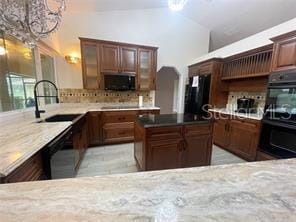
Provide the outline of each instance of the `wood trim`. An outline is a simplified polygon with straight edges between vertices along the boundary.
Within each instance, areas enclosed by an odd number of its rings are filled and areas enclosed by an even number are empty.
[[[251,55],[260,53],[270,51],[274,50],[273,49],[273,44],[269,44],[267,45],[253,49],[240,53],[227,57],[226,56],[223,60],[223,62],[232,61],[230,60],[240,59],[241,57],[245,57]]]
[[[137,47],[156,50],[158,49],[158,47],[150,46],[148,46],[137,44],[126,43],[113,41],[105,40],[94,39],[88,38],[80,37],[78,38],[82,41],[85,41],[97,43],[102,44],[115,44],[120,46],[131,47]]]
[[[295,38],[296,38],[296,30],[286,33],[282,34],[283,35],[276,36],[272,38],[269,39],[274,42],[279,41],[284,39]]]

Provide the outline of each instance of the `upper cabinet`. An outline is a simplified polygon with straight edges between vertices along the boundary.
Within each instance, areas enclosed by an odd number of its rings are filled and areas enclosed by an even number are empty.
[[[262,47],[245,52],[229,57],[224,59],[222,71],[221,75],[223,80],[230,80],[250,78],[268,76],[270,72],[270,68],[272,55],[272,45],[268,45]]]
[[[120,63],[119,51],[119,47],[115,45],[107,44],[101,44],[100,47],[101,48],[100,55],[101,68],[101,72],[106,73],[119,73]]]
[[[122,43],[107,41],[90,39],[80,38],[81,42],[82,62],[82,67],[84,83],[84,89],[104,89],[104,75],[110,74],[131,75],[136,76],[137,86],[137,90],[155,90],[155,79],[157,68],[157,48],[155,47],[144,46]]]
[[[138,89],[141,90],[149,90],[147,89],[155,90],[155,86],[156,66],[156,60],[157,60],[155,51],[150,49],[139,48],[138,53],[138,59],[139,63],[138,68]]]
[[[84,88],[89,89],[99,89],[100,87],[100,82],[99,67],[98,54],[99,48],[98,50],[97,44],[89,42],[81,42],[82,60],[83,80]]]
[[[137,70],[137,48],[127,47],[120,47],[121,68],[120,71],[120,72],[125,73],[136,74]]]
[[[274,53],[272,61],[272,72],[288,70],[292,69],[296,69],[296,31],[292,31],[294,32],[287,33],[285,34],[271,39],[274,43]]]

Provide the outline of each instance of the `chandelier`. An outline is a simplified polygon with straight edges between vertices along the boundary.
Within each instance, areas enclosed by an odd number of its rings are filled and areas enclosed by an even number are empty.
[[[187,0],[168,0],[168,4],[169,8],[173,11],[181,11],[184,7],[187,2]]]
[[[46,0],[0,0],[0,30],[4,31],[4,33],[11,35],[22,41],[30,47],[34,47],[39,39],[48,37],[49,34],[57,30],[61,20],[62,14],[65,9],[65,0],[51,0],[54,4],[56,9],[52,10],[49,6]]]

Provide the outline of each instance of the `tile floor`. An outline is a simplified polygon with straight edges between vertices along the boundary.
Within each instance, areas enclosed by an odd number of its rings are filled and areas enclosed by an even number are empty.
[[[88,149],[82,162],[76,177],[98,176],[101,175],[113,174],[130,173],[137,172],[137,169],[133,154],[133,143],[129,144],[125,144],[106,146],[91,148]],[[212,165],[218,165],[236,163],[241,163],[246,161],[214,145],[213,148],[212,161]]]

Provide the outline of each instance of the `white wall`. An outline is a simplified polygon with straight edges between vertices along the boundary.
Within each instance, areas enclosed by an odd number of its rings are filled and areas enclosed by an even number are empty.
[[[214,57],[221,58],[227,57],[233,55],[259,47],[272,43],[272,41],[270,41],[270,38],[292,31],[296,30],[296,18],[266,30],[234,43],[212,52],[204,55],[200,57],[198,57],[190,63],[188,64],[191,64],[206,60]]]
[[[80,53],[80,49],[78,37],[83,37],[108,40],[147,45],[155,46],[159,47],[158,56],[158,70],[163,66],[174,66],[181,74],[179,89],[180,90],[179,107],[180,112],[183,110],[184,82],[187,76],[187,65],[195,58],[208,52],[209,42],[209,31],[191,20],[177,13],[173,13],[166,9],[152,9],[148,10],[117,11],[101,12],[69,12],[65,13],[62,19],[62,24],[58,32],[60,49],[63,55],[74,53]],[[80,68],[65,64],[61,62],[58,66],[59,87],[64,88],[77,88],[82,87],[82,77]]]

